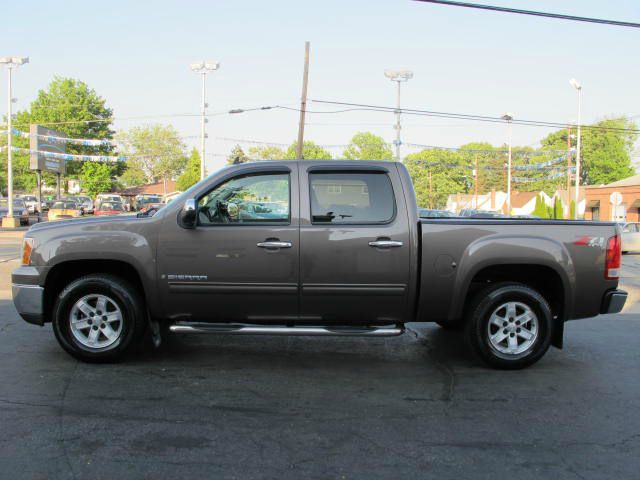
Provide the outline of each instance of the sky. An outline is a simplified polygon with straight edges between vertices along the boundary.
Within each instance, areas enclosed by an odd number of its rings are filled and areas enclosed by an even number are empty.
[[[220,61],[220,69],[207,77],[209,113],[225,112],[231,109],[278,105],[299,108],[305,40],[311,42],[308,110],[315,112],[337,109],[313,100],[330,100],[389,106],[395,106],[395,85],[383,76],[384,69],[408,68],[415,76],[403,86],[402,105],[406,108],[497,116],[509,111],[516,118],[562,122],[575,121],[577,114],[576,93],[567,81],[574,77],[583,84],[583,124],[622,114],[640,118],[640,61],[640,30],[481,11],[400,0],[244,1],[112,1],[107,2],[65,1],[50,2],[21,0],[2,6],[6,20],[0,32],[0,55],[28,55],[31,62],[14,72],[14,95],[17,109],[24,109],[55,76],[80,78],[97,91],[114,111],[116,129],[148,123],[174,124],[189,146],[198,145],[201,79],[188,68],[190,63],[203,59]],[[206,165],[210,171],[223,165],[227,154],[237,142],[246,150],[256,142],[289,144],[297,137],[298,111],[270,110],[209,117]],[[488,141],[498,146],[508,141],[506,125],[404,116],[402,133],[404,143],[456,147],[471,141]],[[395,137],[393,113],[348,112],[339,114],[308,113],[304,138],[322,145],[344,145],[357,131],[371,131],[391,142]],[[636,0],[601,1],[597,0],[477,0],[489,4],[594,17],[640,22],[640,3]],[[535,147],[550,129],[514,125],[513,144]],[[6,113],[6,74],[0,71],[0,116]]]

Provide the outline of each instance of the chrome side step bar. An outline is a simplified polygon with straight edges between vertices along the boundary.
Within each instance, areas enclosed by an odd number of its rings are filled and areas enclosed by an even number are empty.
[[[404,331],[404,328],[395,326],[375,327],[311,326],[299,326],[291,327],[283,326],[249,325],[229,324],[189,323],[180,322],[169,327],[170,331],[176,333],[193,333],[216,334],[245,335],[279,335],[302,336],[355,336],[378,337],[388,337],[401,335]]]

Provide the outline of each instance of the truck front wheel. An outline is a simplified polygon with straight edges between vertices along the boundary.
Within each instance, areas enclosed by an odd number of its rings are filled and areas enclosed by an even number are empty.
[[[143,300],[135,287],[117,276],[105,274],[93,274],[76,279],[66,286],[58,296],[53,313],[53,327],[56,338],[65,351],[82,361],[93,362],[107,362],[119,360],[130,347],[142,337],[146,324]]]
[[[548,302],[535,290],[525,285],[513,283],[500,283],[487,288],[477,294],[467,311],[465,326],[465,335],[472,351],[490,366],[503,369],[520,369],[532,365],[544,355],[550,346],[552,335],[552,314]]]

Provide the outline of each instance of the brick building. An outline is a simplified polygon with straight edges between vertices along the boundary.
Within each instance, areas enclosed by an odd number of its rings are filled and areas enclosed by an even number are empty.
[[[586,206],[585,219],[594,220],[628,222],[636,222],[640,221],[640,174],[605,185],[586,187]],[[616,206],[612,200],[612,194],[619,193],[622,198],[622,202]]]

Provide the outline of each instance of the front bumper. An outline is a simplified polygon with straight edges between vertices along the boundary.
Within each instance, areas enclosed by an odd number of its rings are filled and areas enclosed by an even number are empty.
[[[16,309],[20,315],[26,322],[38,325],[44,325],[43,306],[44,288],[36,285],[14,284],[12,286],[12,292],[14,304]]]
[[[600,313],[605,314],[619,313],[623,308],[627,299],[628,295],[626,291],[620,290],[613,290],[606,293],[604,297]]]

